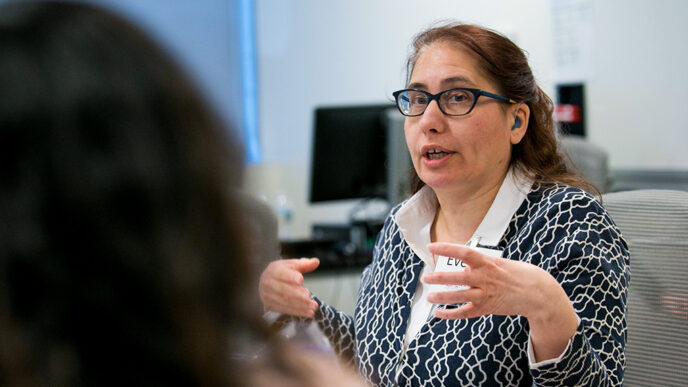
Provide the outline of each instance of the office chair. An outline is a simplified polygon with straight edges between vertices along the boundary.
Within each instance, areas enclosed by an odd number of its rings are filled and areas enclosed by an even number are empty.
[[[640,386],[685,386],[688,380],[688,192],[667,190],[634,190],[603,195],[603,203],[621,231],[629,246],[631,279],[629,288],[627,318],[628,328],[624,385],[629,387]]]
[[[579,173],[588,181],[597,187],[601,193],[605,193],[609,191],[610,187],[610,172],[607,152],[602,148],[588,141],[582,137],[573,135],[561,135],[559,139],[561,146],[568,158],[567,163],[570,168]]]

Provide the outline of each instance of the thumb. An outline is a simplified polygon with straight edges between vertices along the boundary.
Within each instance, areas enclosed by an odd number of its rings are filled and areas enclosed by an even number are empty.
[[[320,262],[318,258],[302,258],[297,260],[293,260],[291,263],[292,268],[302,273],[308,273],[314,271],[318,267]]]

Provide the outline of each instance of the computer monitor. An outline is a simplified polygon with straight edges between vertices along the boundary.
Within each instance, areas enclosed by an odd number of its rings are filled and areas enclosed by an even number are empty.
[[[399,179],[399,170],[405,175],[411,165],[403,139],[403,129],[398,124],[399,120],[390,118],[400,114],[392,104],[376,105],[333,107],[317,107],[315,113],[310,182],[310,203],[350,199],[379,198],[387,200],[394,205],[398,198],[393,194],[397,189],[391,190],[390,181],[396,186]]]

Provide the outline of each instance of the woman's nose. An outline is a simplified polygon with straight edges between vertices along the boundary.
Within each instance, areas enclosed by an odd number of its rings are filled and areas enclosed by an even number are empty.
[[[446,122],[444,113],[440,110],[439,105],[437,100],[430,102],[426,108],[419,122],[421,129],[425,132],[433,132],[437,133],[444,130],[445,120]]]

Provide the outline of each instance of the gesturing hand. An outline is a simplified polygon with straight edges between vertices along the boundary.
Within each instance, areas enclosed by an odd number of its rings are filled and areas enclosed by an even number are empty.
[[[471,318],[489,314],[502,315],[519,315],[528,317],[549,307],[554,299],[563,296],[568,303],[568,299],[558,283],[549,273],[532,264],[508,259],[491,257],[464,246],[446,243],[433,243],[428,246],[431,253],[459,259],[467,265],[465,272],[436,272],[424,276],[423,281],[429,284],[465,285],[470,289],[431,293],[428,297],[429,302],[441,304],[451,304],[468,303],[456,309],[438,309],[435,313],[436,318],[455,319]]]
[[[441,304],[468,303],[456,309],[439,309],[435,311],[435,317],[447,319],[460,319],[477,317],[490,314],[499,315],[519,315],[527,318],[536,361],[555,358],[562,353],[568,341],[576,331],[578,324],[577,315],[567,295],[556,279],[543,269],[525,262],[487,256],[467,247],[446,243],[433,243],[428,246],[431,253],[458,259],[468,265],[464,272],[441,272],[428,274],[422,278],[424,282],[430,284],[443,284],[466,285],[470,289],[442,292],[436,292],[428,294],[428,301]]]
[[[290,315],[310,318],[314,317],[314,313],[318,306],[316,302],[311,299],[310,292],[303,285],[304,280],[303,273],[307,273],[316,269],[320,261],[316,258],[302,258],[300,259],[290,259],[278,260],[270,263],[261,275],[259,285],[259,291],[260,297],[266,309]]]

